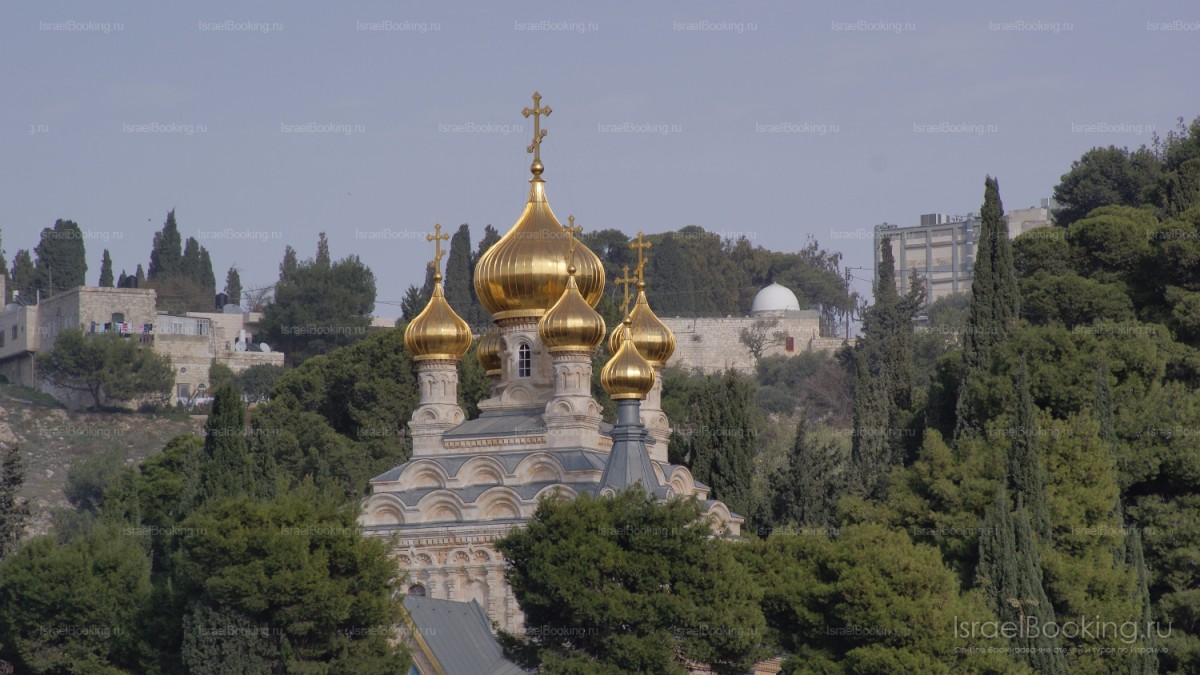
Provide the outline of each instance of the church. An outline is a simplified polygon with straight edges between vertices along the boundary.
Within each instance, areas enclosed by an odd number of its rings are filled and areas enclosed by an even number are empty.
[[[634,276],[623,281],[636,284],[637,293],[631,309],[627,292],[623,322],[610,332],[595,309],[607,282],[600,259],[576,238],[583,228],[562,224],[551,210],[542,173],[540,118],[552,113],[535,92],[532,106],[522,113],[534,121],[533,159],[527,204],[511,229],[479,259],[475,272],[475,293],[492,318],[493,327],[479,338],[476,353],[490,380],[490,396],[479,403],[480,416],[469,421],[457,401],[457,366],[476,338],[444,297],[440,270],[442,233],[439,226],[426,238],[434,243],[435,285],[427,307],[407,325],[403,341],[418,365],[419,401],[409,424],[413,446],[410,460],[370,480],[371,494],[363,501],[360,523],[369,535],[395,538],[394,554],[407,574],[404,591],[413,596],[478,603],[491,621],[511,633],[524,631],[523,615],[504,577],[506,563],[492,543],[531,519],[542,496],[610,495],[637,484],[662,499],[698,499],[715,534],[737,537],[744,518],[709,497],[709,487],[695,481],[687,468],[667,462],[671,425],[661,408],[661,371],[675,350],[675,336],[648,306],[643,273],[648,242],[632,242],[640,260]],[[617,419],[606,421],[592,391],[592,357],[605,340],[612,356],[600,373],[601,384],[617,406]]]

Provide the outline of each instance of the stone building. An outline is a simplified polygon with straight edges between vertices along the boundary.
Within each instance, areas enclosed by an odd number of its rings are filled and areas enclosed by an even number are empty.
[[[536,137],[528,201],[516,224],[480,258],[475,270],[475,291],[495,326],[481,338],[476,352],[491,382],[490,397],[480,402],[481,416],[468,421],[457,402],[457,363],[473,342],[468,326],[445,301],[439,272],[429,305],[405,328],[405,344],[417,362],[421,398],[409,425],[414,442],[411,460],[372,479],[370,496],[363,501],[360,522],[368,534],[395,538],[394,553],[407,573],[408,593],[444,600],[477,601],[491,620],[508,631],[521,631],[525,620],[504,578],[505,562],[493,542],[531,518],[542,495],[610,494],[638,483],[661,498],[698,498],[715,532],[738,535],[743,518],[708,496],[709,487],[695,481],[686,467],[667,463],[666,443],[671,427],[660,406],[661,380],[657,377],[676,345],[669,329],[650,311],[642,284],[634,307],[609,339],[616,352],[601,374],[602,385],[619,406],[616,423],[605,421],[591,390],[593,350],[607,337],[604,321],[595,310],[605,283],[601,261],[558,221],[548,204]],[[434,263],[440,268],[440,226]]]
[[[790,355],[811,351],[834,351],[846,343],[844,339],[822,335],[820,313],[815,310],[801,310],[797,296],[790,290],[776,282],[759,291],[752,304],[750,315],[745,317],[663,318],[663,322],[677,337],[677,347],[667,365],[700,370],[707,373],[719,373],[727,369],[753,371],[757,359],[742,337],[744,331],[752,335],[758,334],[762,340],[761,356],[781,354]]]
[[[47,391],[72,406],[84,402],[78,394],[54,388],[38,378],[34,365],[36,353],[53,349],[58,333],[67,328],[78,327],[86,334],[118,333],[170,358],[175,371],[175,386],[170,394],[170,403],[195,398],[198,388],[207,387],[210,364],[215,360],[238,372],[258,363],[283,364],[284,354],[253,349],[253,334],[261,317],[256,313],[219,313],[197,312],[178,317],[157,312],[154,289],[78,287],[43,299],[36,305],[8,304],[0,314],[0,332],[4,332],[4,340],[0,342],[0,373],[11,382]]]

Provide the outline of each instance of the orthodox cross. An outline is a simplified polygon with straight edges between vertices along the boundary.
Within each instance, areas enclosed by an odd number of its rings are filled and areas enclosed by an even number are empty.
[[[634,250],[637,252],[638,262],[635,272],[638,282],[644,281],[644,268],[645,264],[644,251],[651,247],[651,243],[644,240],[644,235],[642,231],[638,231],[636,242],[630,242],[629,246],[630,250]]]
[[[426,240],[431,241],[435,243],[435,257],[432,263],[435,269],[435,277],[441,277],[441,271],[440,262],[444,254],[440,247],[441,242],[450,238],[448,234],[442,234],[440,224],[435,224],[435,233],[426,235]]]
[[[624,287],[624,297],[622,307],[622,315],[627,315],[630,299],[630,286],[638,281],[637,277],[631,277],[629,274],[629,266],[624,264],[623,268],[624,276],[616,279],[615,283]]]
[[[569,241],[568,254],[568,263],[570,267],[574,267],[574,259],[577,242],[576,237],[583,232],[582,226],[574,226],[574,215],[568,215],[568,225],[563,227],[566,233]]]
[[[534,130],[533,141],[527,148],[527,153],[534,153],[534,166],[540,165],[540,145],[543,138],[547,135],[547,131],[540,129],[540,116],[544,115],[549,116],[553,110],[548,106],[540,106],[541,95],[537,91],[533,95],[534,108],[525,107],[521,114],[526,118],[534,116]]]

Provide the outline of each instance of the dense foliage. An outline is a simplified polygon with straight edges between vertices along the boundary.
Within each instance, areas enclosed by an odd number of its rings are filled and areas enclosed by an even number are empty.
[[[79,328],[68,328],[57,334],[53,349],[38,354],[36,364],[39,374],[50,383],[65,389],[86,393],[92,399],[92,407],[98,407],[108,402],[124,402],[165,398],[174,382],[174,371],[168,358],[148,348],[142,348],[132,339],[113,333],[86,335]]]

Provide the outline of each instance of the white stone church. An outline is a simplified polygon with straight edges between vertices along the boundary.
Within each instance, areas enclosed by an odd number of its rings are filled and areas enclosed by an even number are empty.
[[[420,400],[410,422],[414,450],[410,460],[374,478],[359,521],[369,534],[396,538],[394,553],[407,573],[406,592],[438,599],[477,601],[491,620],[510,632],[524,629],[522,613],[504,578],[505,562],[492,543],[531,518],[542,495],[610,494],[638,483],[660,498],[698,498],[716,533],[737,536],[744,519],[708,496],[709,488],[695,481],[687,468],[666,461],[670,424],[661,409],[661,370],[675,350],[675,336],[652,312],[640,281],[635,303],[623,323],[610,333],[595,308],[606,285],[601,261],[556,219],[546,198],[537,116],[550,113],[534,100],[535,131],[528,203],[513,227],[477,262],[474,290],[494,321],[494,328],[481,338],[476,352],[491,381],[490,397],[480,402],[481,416],[469,421],[457,401],[457,364],[472,344],[471,330],[444,299],[440,274],[440,232],[429,237],[437,246],[435,288],[427,307],[406,327],[405,343],[419,365]],[[607,338],[613,356],[601,372],[601,382],[618,407],[618,420],[605,422],[591,389],[593,352]]]

